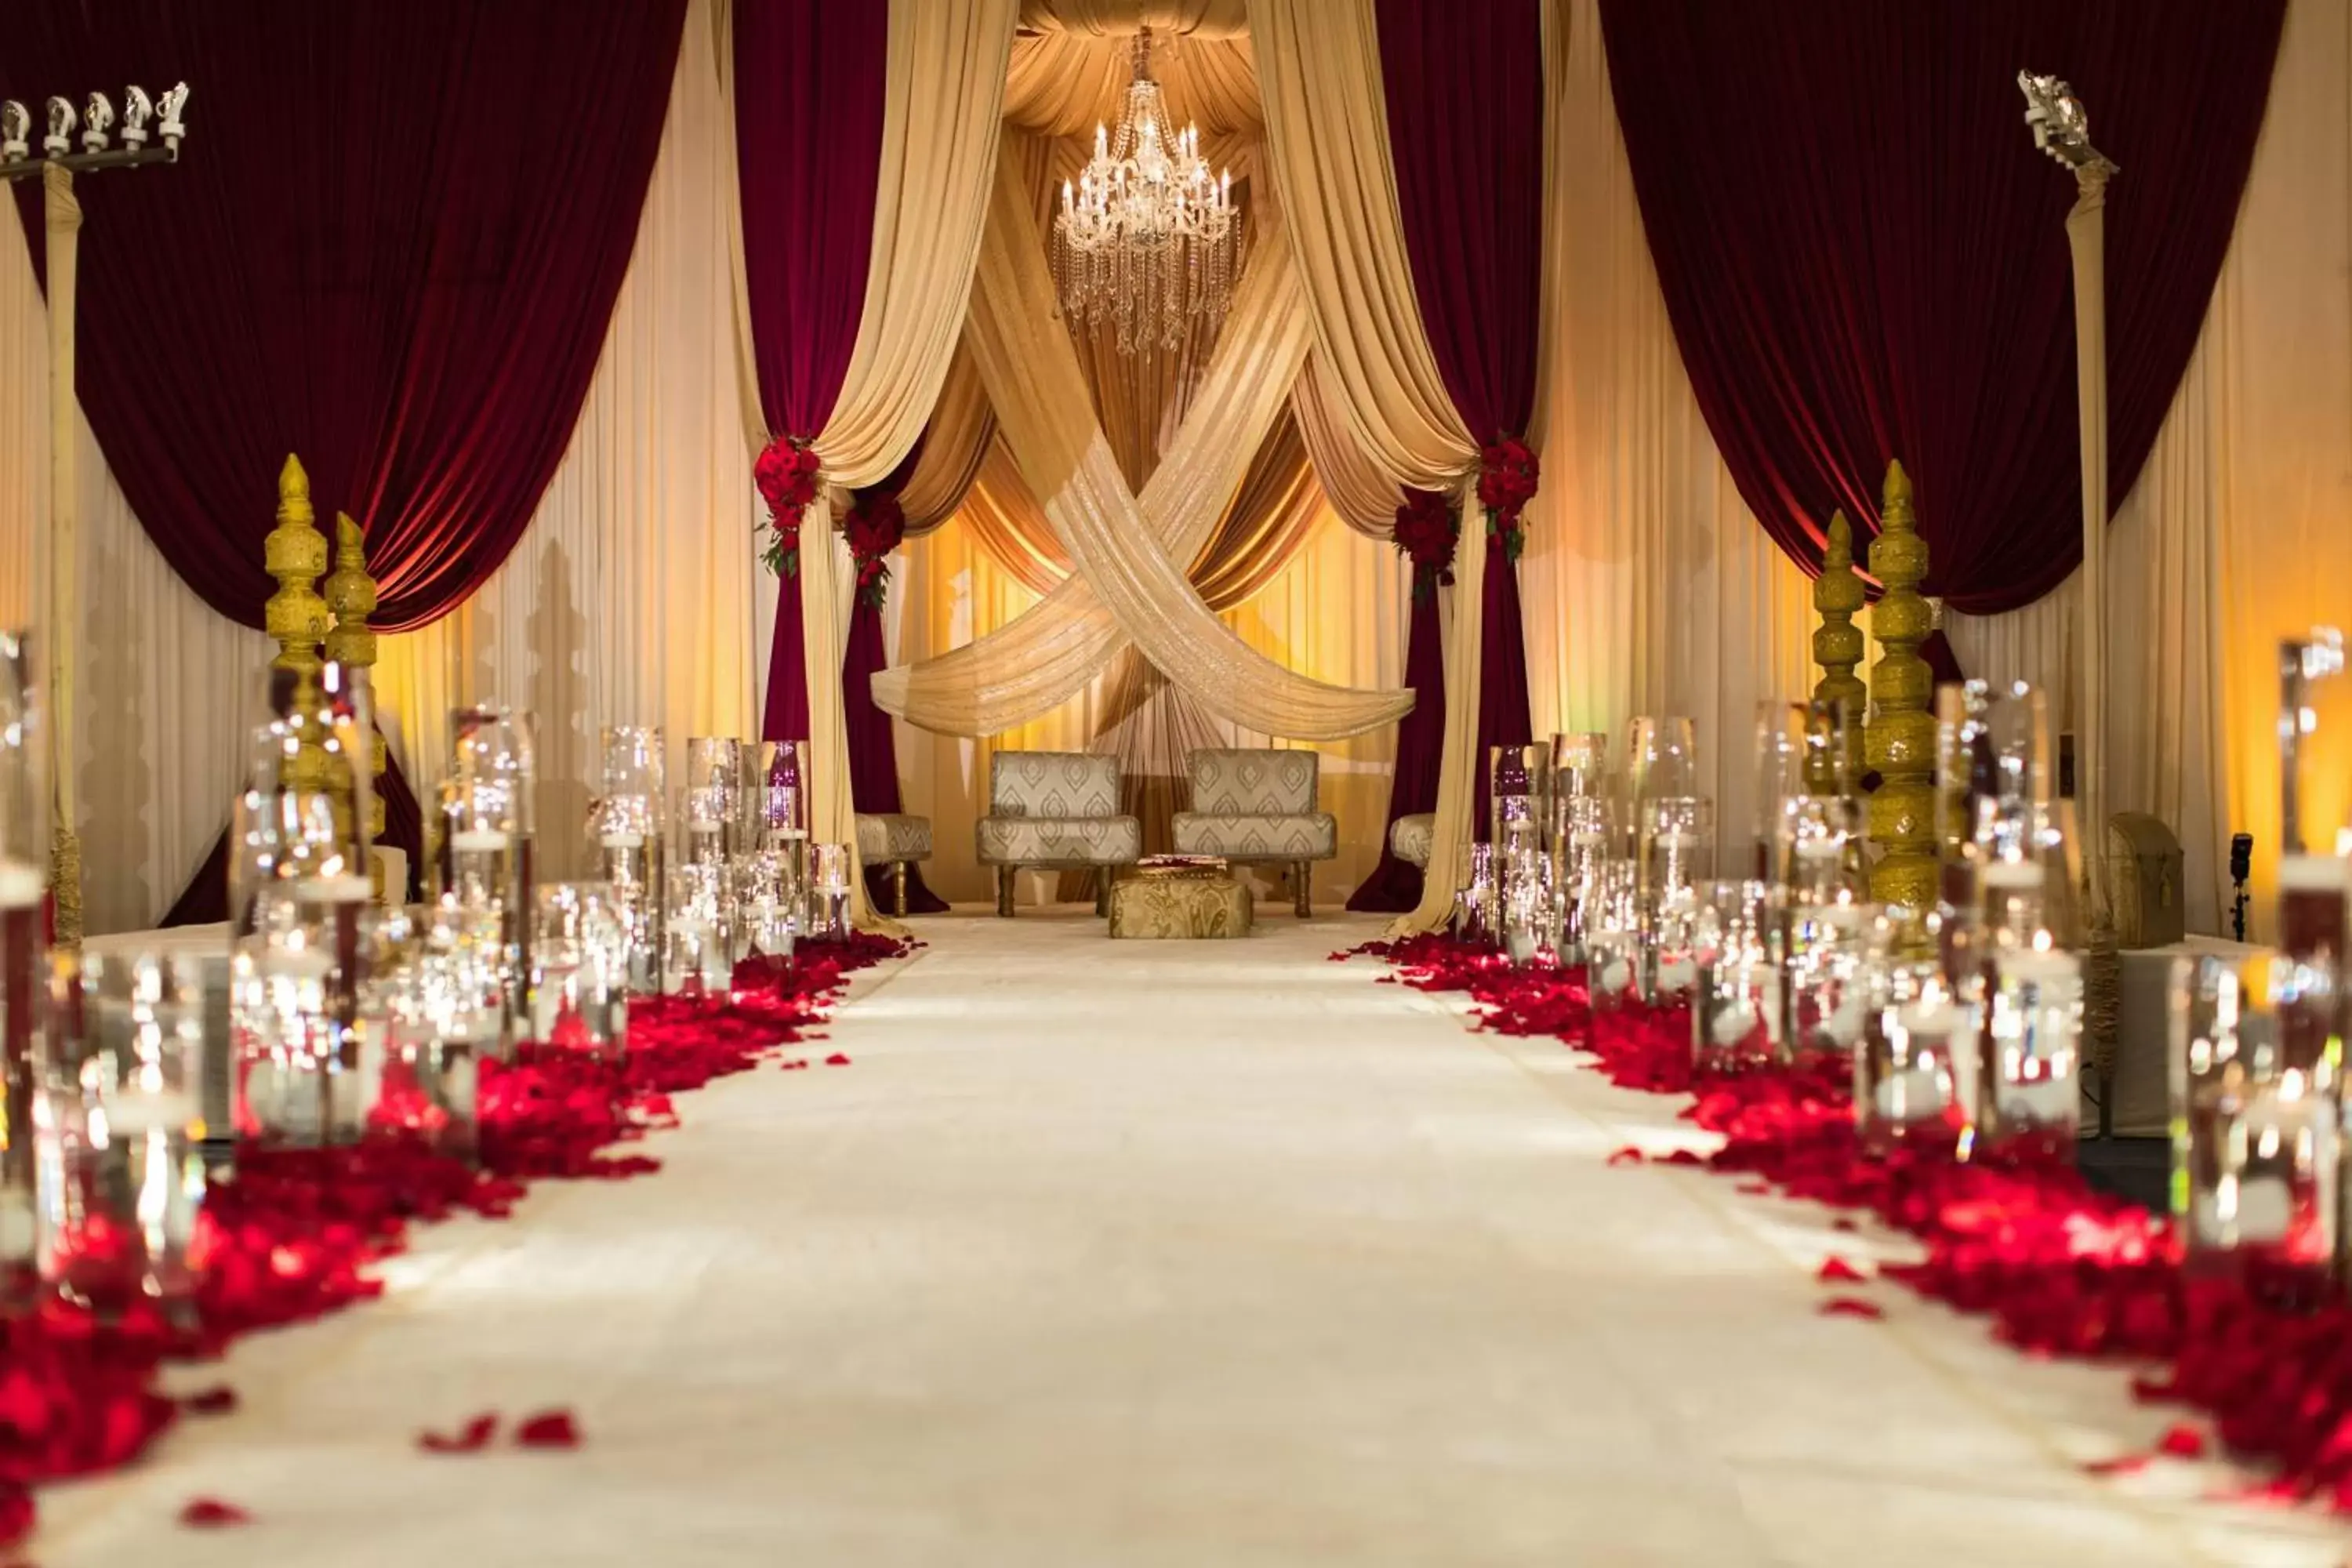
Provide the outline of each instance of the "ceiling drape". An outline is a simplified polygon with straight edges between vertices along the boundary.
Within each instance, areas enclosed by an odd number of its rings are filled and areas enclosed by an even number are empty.
[[[1874,528],[1885,462],[1898,456],[1912,475],[1932,566],[1925,589],[1971,615],[2010,610],[2041,598],[2074,570],[2081,545],[2071,279],[2062,226],[2075,184],[2033,148],[2015,77],[2021,67],[2065,77],[2090,107],[2092,141],[2122,168],[2106,195],[2110,497],[2130,493],[2192,352],[2229,239],[2263,119],[2284,0],[2093,0],[2065,7],[2028,0],[1826,0],[1799,7],[1723,6],[1700,0],[1604,0],[1600,9],[1624,141],[1661,285],[1695,393],[1746,501],[1785,552],[1816,571],[1824,525],[1834,508]]]
[[[271,525],[277,476],[289,451],[302,458],[323,517],[348,510],[366,527],[382,629],[406,629],[443,616],[496,570],[519,538],[570,438],[635,239],[677,58],[685,0],[582,9],[563,0],[363,0],[292,8],[250,0],[189,7],[154,0],[20,7],[12,19],[0,92],[26,97],[54,82],[194,81],[188,155],[176,166],[85,180],[78,387],[98,438],[143,527],[187,584],[221,615],[257,627],[273,584],[262,570],[260,539]]]

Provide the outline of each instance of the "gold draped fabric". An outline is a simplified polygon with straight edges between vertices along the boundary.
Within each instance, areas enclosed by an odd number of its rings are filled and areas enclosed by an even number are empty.
[[[923,448],[898,498],[905,517],[907,539],[921,538],[943,524],[964,504],[995,438],[995,419],[968,353],[959,343],[925,432]]]
[[[906,457],[936,405],[956,346],[995,171],[1008,60],[1018,9],[1017,0],[972,0],[958,5],[892,5],[889,9],[883,130],[868,277],[856,346],[835,405],[814,442],[826,488],[803,518],[801,558],[803,667],[812,673],[838,671],[845,652],[852,578],[834,520],[845,507],[845,488],[878,482]],[[811,679],[809,684],[811,738],[811,831],[815,839],[847,845],[854,862],[856,840],[842,694],[835,679]],[[883,926],[866,901],[862,874],[852,874],[853,916],[861,927]],[[739,217],[733,238],[739,321],[749,331]],[[757,446],[763,438],[755,388],[750,388],[745,409]]]
[[[1244,268],[1229,328],[1195,396],[1198,408],[1138,499],[1127,486],[1093,418],[1083,376],[1062,327],[1052,316],[1044,259],[1017,171],[1008,164],[1000,177],[974,303],[971,341],[1005,436],[1013,448],[1033,447],[1021,464],[1032,492],[1045,494],[1047,512],[1076,500],[1060,494],[1085,458],[1099,453],[1082,494],[1095,504],[1118,505],[1129,528],[1128,550],[1157,548],[1189,561],[1223,515],[1250,455],[1271,426],[1304,347],[1304,321],[1287,251],[1275,234],[1263,240]],[[1098,672],[1126,635],[1083,574],[1059,584],[1036,606],[990,634],[920,664],[885,670],[874,679],[877,703],[922,728],[950,734],[992,734],[1048,710],[1076,693]],[[983,328],[982,305],[992,288],[1005,300]],[[1068,527],[1055,518],[1055,531],[1066,550],[1071,543]],[[1180,576],[1161,557],[1161,578]],[[1175,596],[1195,596],[1179,579]]]
[[[1222,515],[1296,377],[1307,339],[1303,310],[1290,287],[1262,333],[1227,333],[1181,435],[1138,502],[1089,410],[1084,377],[1066,334],[1052,319],[1052,288],[1017,175],[999,180],[975,286],[968,335],[1008,442],[1070,556],[1076,574],[1064,590],[1083,584],[1109,622],[1105,655],[1121,639],[1133,639],[1160,670],[1222,716],[1265,733],[1331,740],[1387,723],[1411,706],[1410,693],[1351,691],[1303,678],[1255,652],[1213,617],[1178,564],[1198,549],[1192,530]],[[1271,227],[1257,256],[1287,260]],[[1265,276],[1295,288],[1295,276],[1286,265]],[[1245,357],[1248,374],[1230,374]]]
[[[1372,0],[1248,0],[1270,166],[1297,253],[1324,382],[1364,455],[1396,484],[1461,491],[1464,521],[1454,573],[1467,589],[1456,595],[1447,640],[1445,693],[1448,705],[1433,842],[1421,904],[1391,926],[1394,934],[1438,929],[1446,920],[1466,865],[1472,800],[1484,766],[1475,753],[1486,522],[1470,478],[1478,452],[1444,386],[1423,331],[1402,230]]]
[[[1245,0],[1022,0],[1021,25],[1025,28],[1114,37],[1133,33],[1141,26],[1195,38],[1232,38],[1246,34],[1248,19]]]
[[[1344,406],[1338,401],[1316,354],[1311,353],[1292,392],[1291,406],[1295,426],[1322,491],[1336,512],[1354,530],[1377,540],[1392,538],[1396,510],[1402,499],[1398,488],[1364,452],[1349,425]]]

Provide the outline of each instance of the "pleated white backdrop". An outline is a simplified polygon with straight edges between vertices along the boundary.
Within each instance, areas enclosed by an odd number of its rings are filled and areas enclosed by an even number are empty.
[[[2203,337],[2153,457],[2115,524],[2110,769],[2117,808],[2150,809],[2178,827],[2188,849],[2191,928],[2220,929],[2227,889],[2218,871],[2232,824],[2261,835],[2260,869],[2276,829],[2272,641],[2352,605],[2352,16],[2341,0],[2294,0],[2252,178]],[[566,867],[599,724],[661,721],[673,735],[751,732],[767,655],[773,588],[760,572],[726,254],[730,117],[719,88],[717,11],[696,0],[639,239],[575,440],[511,562],[457,616],[387,644],[380,679],[390,726],[420,790],[436,777],[452,701],[500,697],[540,714],[550,863]],[[1556,7],[1541,444],[1546,470],[1522,570],[1535,729],[1622,729],[1636,711],[1685,711],[1698,721],[1727,837],[1741,833],[1751,811],[1748,742],[1756,701],[1811,686],[1809,586],[1746,512],[1697,413],[1658,294],[1612,106],[1593,0],[1549,0]],[[87,436],[82,469],[85,714],[80,752],[89,928],[145,925],[174,898],[219,831],[257,698],[268,639],[216,617],[181,585],[142,532]],[[1228,617],[1252,644],[1321,679],[1372,687],[1401,679],[1406,584],[1391,552],[1329,521],[1280,579]],[[46,490],[46,350],[39,299],[17,225],[0,232],[0,618],[29,620]],[[921,658],[1000,623],[1030,600],[954,523],[910,549],[893,585],[893,658]],[[943,891],[981,897],[969,841],[991,746],[900,729],[908,808],[934,816]],[[2070,588],[2010,616],[1949,619],[1948,631],[1970,674],[2071,685],[2075,616]],[[1344,854],[1318,884],[1326,900],[1351,887],[1376,852],[1392,739],[1381,734],[1325,749],[1325,797],[1342,818]],[[2352,691],[2326,705],[2312,795],[2327,828],[2352,805]],[[1082,746],[1093,729],[1092,695],[997,743]]]

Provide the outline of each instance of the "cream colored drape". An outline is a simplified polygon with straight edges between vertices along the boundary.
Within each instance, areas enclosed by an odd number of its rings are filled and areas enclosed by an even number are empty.
[[[1744,838],[1753,819],[1753,724],[1759,701],[1804,694],[1822,672],[1809,664],[1810,580],[1776,547],[1742,500],[1694,398],[1656,280],[1618,125],[1595,0],[1556,0],[1548,18],[1545,336],[1538,361],[1544,484],[1530,504],[1521,574],[1532,716],[1536,732],[1603,730],[1621,749],[1629,720],[1640,713],[1690,715],[1698,734],[1704,791],[1716,801],[1722,844]]]
[[[908,539],[920,538],[946,522],[965,500],[996,437],[994,417],[968,353],[958,346],[925,430],[923,449],[898,496]]]
[[[473,596],[428,627],[382,638],[375,686],[386,729],[419,797],[428,800],[449,763],[449,711],[470,701],[502,701],[534,713],[539,781],[537,855],[545,878],[584,874],[584,801],[595,784],[601,726],[656,723],[664,727],[675,778],[689,736],[754,733],[753,598],[756,565],[749,536],[759,506],[751,478],[754,449],[739,414],[730,227],[736,208],[731,107],[717,94],[723,37],[703,16],[690,14],[637,240],[572,442],[510,557]],[[232,785],[209,791],[215,831]]]
[[[1021,21],[1023,27],[1100,37],[1123,37],[1146,25],[1160,31],[1200,38],[1226,38],[1246,34],[1247,12],[1244,0],[1022,0]]]
[[[1467,589],[1457,595],[1447,635],[1446,696],[1448,710],[1433,845],[1420,906],[1392,925],[1394,932],[1435,930],[1450,917],[1454,890],[1465,874],[1474,788],[1484,771],[1475,742],[1485,523],[1466,477],[1475,465],[1478,448],[1451,403],[1422,326],[1401,223],[1372,0],[1249,0],[1270,163],[1299,257],[1323,384],[1341,408],[1360,451],[1394,483],[1464,494],[1463,540],[1454,570]]]
[[[1050,284],[1017,171],[1001,171],[970,338],[1007,443],[1029,442],[1035,455],[1019,464],[1030,493],[1056,497],[1084,453],[1100,447],[1106,471],[1094,476],[1103,490],[1128,497],[1135,549],[1155,540],[1174,559],[1189,561],[1210,533],[1242,478],[1244,466],[1274,420],[1304,346],[1303,310],[1286,248],[1271,234],[1247,262],[1223,336],[1186,422],[1136,502],[1102,440],[1074,353],[1050,307]],[[1037,606],[991,634],[938,658],[886,670],[874,679],[875,699],[884,710],[938,733],[993,734],[1026,721],[1070,699],[1099,672],[1128,636],[1083,573],[1056,585]],[[992,277],[1003,305],[985,312],[995,328],[982,325]],[[1072,560],[1063,523],[1055,521],[1055,541]],[[1051,376],[1051,387],[1041,391],[1032,377]],[[984,463],[982,489],[995,492]]]
[[[1157,668],[1211,710],[1256,730],[1308,739],[1337,738],[1391,721],[1410,706],[1410,694],[1349,691],[1305,679],[1249,650],[1215,621],[1180,564],[1192,553],[1167,520],[1223,512],[1285,399],[1307,348],[1305,313],[1294,296],[1263,337],[1227,333],[1236,355],[1257,361],[1252,375],[1229,374],[1238,360],[1221,352],[1174,446],[1166,454],[1150,487],[1170,510],[1150,518],[1123,477],[1087,406],[1086,384],[1066,334],[1052,318],[1053,292],[1024,200],[1014,180],[1000,180],[975,288],[969,335],[983,382],[1025,479],[1040,497],[1074,567],[1122,636],[1136,642]],[[1271,226],[1258,254],[1277,263],[1269,274],[1280,288],[1291,276]],[[1209,439],[1227,429],[1247,432],[1238,443]]]
[[[1351,527],[1371,538],[1385,540],[1392,537],[1396,510],[1402,500],[1398,487],[1364,454],[1347,420],[1345,407],[1337,400],[1317,354],[1310,353],[1292,391],[1291,406],[1295,423],[1322,490],[1338,514]]]
[[[889,8],[884,121],[869,271],[857,339],[835,409],[814,441],[827,489],[802,521],[804,547],[801,552],[803,668],[810,672],[811,832],[818,840],[848,845],[855,863],[855,825],[838,670],[844,655],[851,583],[835,532],[848,488],[876,483],[910,450],[938,401],[955,349],[995,168],[1007,67],[1018,0],[971,0],[958,5],[892,5]],[[852,876],[852,914],[861,927],[887,927],[869,908],[861,874]],[[759,424],[756,388],[748,393],[746,419]],[[742,277],[740,222],[732,248],[738,279]]]

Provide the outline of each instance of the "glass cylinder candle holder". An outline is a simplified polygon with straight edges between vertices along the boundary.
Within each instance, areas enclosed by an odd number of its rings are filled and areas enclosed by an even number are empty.
[[[1783,1034],[1792,1061],[1820,1057],[1848,1058],[1862,1037],[1870,999],[1868,970],[1877,961],[1870,942],[1878,910],[1840,886],[1821,898],[1792,896],[1783,913]]]
[[[1906,949],[1906,921],[1898,912],[1874,914],[1866,969],[1867,1004],[1860,1036],[1852,1052],[1854,1116],[1864,1152],[1881,1157],[1904,1145],[1946,1150],[1957,1146],[1967,1126],[1968,1090],[1964,1065],[1974,1037],[1970,1016],[1954,994],[1935,956],[1915,956]]]
[[[1586,941],[1588,988],[1591,1005],[1597,1011],[1612,1011],[1639,998],[1645,955],[1643,923],[1632,863],[1620,858],[1603,860],[1595,887],[1587,895]]]
[[[590,829],[601,879],[610,888],[627,931],[629,985],[642,992],[658,990],[666,864],[665,815],[670,796],[665,779],[663,733],[658,726],[606,726],[601,733],[602,766],[599,794],[590,812]]]
[[[37,1272],[35,1258],[36,1157],[32,1119],[39,1067],[38,1036],[48,984],[46,905],[50,849],[47,749],[39,686],[26,633],[0,631],[0,1310],[26,1306],[34,1295]]]
[[[498,910],[510,957],[508,977],[509,1038],[529,1016],[535,858],[536,767],[530,715],[498,704],[478,704],[452,711],[453,763],[444,805],[456,812],[442,847],[446,873],[453,873],[463,885],[462,903]]]
[[[1454,936],[1465,942],[1484,946],[1496,942],[1497,933],[1496,889],[1494,849],[1492,844],[1472,844],[1465,847],[1465,881],[1456,891],[1452,921]]]
[[[812,938],[845,942],[853,935],[851,914],[851,848],[846,844],[819,843],[811,846],[809,863],[807,928]]]
[[[2173,960],[2168,997],[2169,1117],[2173,1158],[2170,1208],[2186,1269],[2198,1276],[2232,1274],[2249,1258],[2276,1265],[2291,1254],[2290,1237],[2311,1227],[2294,1223],[2299,1208],[2306,1215],[2322,1198],[2320,1172],[2296,1159],[2277,1157],[2308,1137],[2315,1144],[2326,1133],[2308,1126],[2267,1152],[2256,1130],[2279,1128],[2280,1065],[2276,1042],[2258,998],[2248,995],[2236,967],[2219,958],[2206,956]],[[2312,1263],[2306,1240],[2303,1267]]]
[[[1561,962],[1572,965],[1586,962],[1586,949],[1613,837],[1611,802],[1603,796],[1578,795],[1563,801],[1555,886],[1559,905],[1558,946]]]
[[[1516,830],[1498,850],[1499,870],[1498,879],[1499,936],[1504,953],[1517,968],[1557,963],[1557,933],[1554,928],[1554,902],[1550,858],[1544,853],[1532,832]]]
[[[669,871],[664,931],[663,990],[671,994],[701,994],[710,991],[725,992],[731,984],[734,905],[728,886],[728,868],[722,864],[692,862],[672,866]]]
[[[1762,879],[1710,883],[1701,904],[1696,944],[1697,968],[1692,1011],[1694,1062],[1700,1071],[1737,1072],[1769,1065],[1781,1059],[1780,975],[1771,943],[1772,888]]]
[[[804,889],[797,871],[796,858],[782,847],[756,850],[738,857],[735,870],[739,945],[744,957],[764,956],[788,958],[793,955],[807,906]]]
[[[718,824],[718,835],[706,844],[679,845],[682,858],[709,858],[723,865],[740,846],[749,819],[747,744],[739,739],[695,736],[688,740],[683,787],[695,801],[698,826],[708,835],[709,821]]]
[[[1982,1153],[2071,1161],[2074,1152],[2081,1096],[2078,1065],[2083,1001],[2080,960],[2073,953],[2048,948],[2005,948],[1992,954],[1976,1008],[1979,1049],[1974,1073],[1974,1149]]]
[[[118,1314],[140,1297],[156,1300],[176,1317],[191,1319],[198,1274],[189,1253],[205,1190],[199,1098],[204,1047],[204,984],[200,964],[163,953],[60,962],[54,969],[46,1068],[33,1111],[39,1172],[36,1217],[36,1255],[41,1280],[66,1299],[105,1315]]]
[[[1642,995],[1655,1004],[1665,1005],[1688,1002],[1698,982],[1702,957],[1702,900],[1698,887],[1687,883],[1662,889],[1644,910],[1643,953],[1645,963],[1637,973]]]
[[[570,882],[549,885],[537,889],[536,954],[540,968],[535,990],[532,1037],[544,1043],[615,1058],[625,1052],[627,1041],[627,927],[611,888],[604,884]]]
[[[1698,790],[1695,727],[1692,719],[1680,716],[1640,716],[1630,721],[1626,760],[1626,798],[1637,804],[1650,799],[1696,796]]]
[[[505,955],[499,930],[463,909],[443,906],[429,910],[417,923],[414,954],[388,987],[393,1043],[374,1124],[455,1157],[473,1159],[479,1149],[478,1089],[481,1061],[497,1058],[507,1040]]]
[[[1538,851],[1544,847],[1549,826],[1549,747],[1528,744],[1489,747],[1489,837],[1500,851],[1510,842],[1514,833],[1523,834]]]

